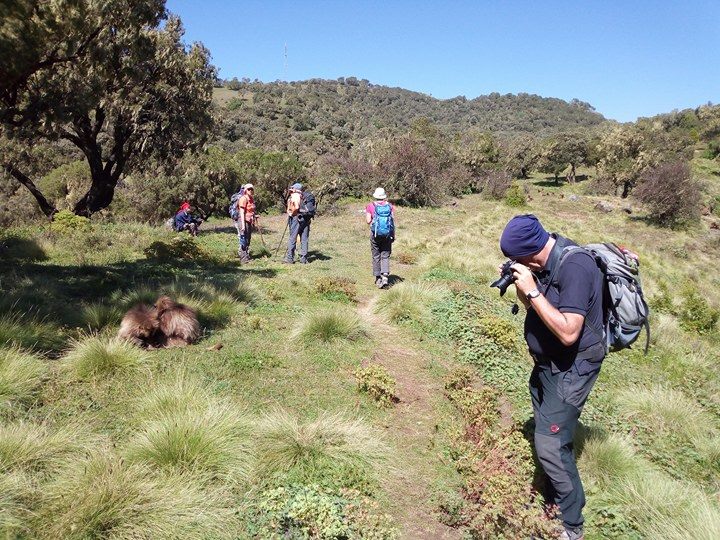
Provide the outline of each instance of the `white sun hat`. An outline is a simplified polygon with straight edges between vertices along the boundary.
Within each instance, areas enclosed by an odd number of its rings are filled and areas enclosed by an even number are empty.
[[[254,188],[253,184],[249,183],[243,186],[245,190],[251,189],[255,189]]]
[[[387,195],[383,187],[377,187],[373,194],[373,198],[380,200],[384,200],[387,199]]]

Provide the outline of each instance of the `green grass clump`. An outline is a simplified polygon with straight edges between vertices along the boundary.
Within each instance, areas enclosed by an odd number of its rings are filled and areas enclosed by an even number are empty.
[[[81,319],[84,326],[93,331],[98,331],[110,326],[120,325],[119,324],[123,316],[122,310],[116,306],[100,302],[98,303],[86,304],[81,307]]]
[[[193,302],[191,298],[187,303],[197,309],[199,322],[204,327],[222,327],[228,325],[237,312],[238,308],[238,303],[232,296],[223,293],[218,295],[210,301]]]
[[[92,441],[80,426],[72,424],[51,428],[45,425],[26,422],[16,422],[0,427],[0,471],[7,472],[27,472],[40,473],[53,470],[68,457],[85,451],[92,445]]]
[[[385,367],[378,364],[372,364],[365,367],[358,368],[355,372],[355,376],[359,391],[367,393],[371,397],[381,406],[388,406],[399,401],[395,392],[396,382],[394,378],[390,375]]]
[[[339,414],[324,414],[314,420],[303,422],[283,411],[278,411],[268,415],[258,423],[255,435],[255,476],[270,484],[308,484],[315,483],[328,486],[357,488],[367,492],[375,488],[375,468],[385,458],[386,448],[379,436],[360,420],[348,418]]]
[[[0,412],[11,408],[16,404],[29,404],[34,400],[47,372],[47,367],[45,362],[36,356],[13,347],[8,349],[0,349]]]
[[[344,277],[322,277],[315,281],[315,291],[328,300],[349,302],[355,300],[356,296],[356,290],[355,281]]]
[[[73,343],[69,351],[62,361],[63,369],[73,378],[77,380],[90,380],[111,377],[116,374],[126,373],[137,371],[149,358],[146,352],[123,340],[98,336],[91,336]]]
[[[31,488],[27,480],[23,475],[14,473],[4,474],[0,474],[0,537],[9,539],[22,538],[28,538],[27,534],[28,532],[27,525],[30,514],[27,504],[27,500],[31,495]]]
[[[265,538],[350,539],[366,538],[376,540],[392,540],[397,538],[397,532],[393,525],[389,515],[381,513],[378,504],[354,490],[333,491],[315,485],[305,486],[279,487],[263,492],[254,506],[256,516],[254,520],[255,537]]]
[[[442,289],[434,285],[422,282],[418,283],[405,281],[393,287],[381,296],[377,303],[377,311],[387,316],[390,321],[397,323],[413,321],[422,323],[430,321],[431,315],[431,305],[441,299],[443,295]]]
[[[690,538],[709,540],[720,538],[720,510],[715,502],[699,490],[684,483],[670,479],[658,473],[651,473],[630,478],[614,489],[617,504],[631,517],[644,538],[661,538],[665,540],[683,540]]]
[[[302,317],[296,330],[296,335],[302,340],[309,343],[320,341],[325,343],[337,340],[356,340],[368,335],[360,319],[354,312],[333,310],[307,314]]]
[[[134,401],[135,417],[140,423],[154,420],[160,417],[170,416],[188,411],[202,411],[216,400],[209,389],[198,380],[192,377],[184,370],[177,370],[170,380],[164,381],[152,380],[138,389],[139,394]]]
[[[62,349],[65,344],[65,338],[61,329],[57,326],[29,315],[22,315],[18,313],[7,313],[0,316],[0,346],[11,345],[41,352],[56,352]]]
[[[60,538],[71,540],[110,538],[114,540],[146,540],[166,538],[178,538],[203,540],[209,538],[233,538],[234,521],[230,504],[221,493],[203,487],[194,479],[182,476],[156,476],[146,467],[121,461],[106,452],[76,462],[61,472],[55,480],[47,485],[43,491],[40,509],[32,521],[34,538],[53,540]]]
[[[238,481],[246,477],[248,465],[248,425],[242,413],[229,404],[216,403],[207,405],[204,409],[196,408],[177,409],[143,424],[128,446],[126,453],[130,461],[146,463],[161,469],[184,473],[201,473],[211,479],[217,478],[228,481]]]
[[[680,324],[683,329],[701,334],[706,334],[714,330],[720,317],[720,311],[710,306],[706,299],[699,292],[694,286],[687,286],[683,291],[681,297],[681,305],[678,314]]]
[[[642,468],[641,464],[629,442],[623,438],[614,434],[606,437],[591,437],[584,442],[581,456],[579,460],[579,467],[584,477],[604,488],[613,485],[617,482],[640,472]]]
[[[110,298],[110,305],[114,305],[124,312],[138,304],[145,304],[149,306],[153,305],[156,301],[160,294],[157,288],[152,287],[149,285],[139,285],[133,289],[126,291],[118,291],[112,294]]]

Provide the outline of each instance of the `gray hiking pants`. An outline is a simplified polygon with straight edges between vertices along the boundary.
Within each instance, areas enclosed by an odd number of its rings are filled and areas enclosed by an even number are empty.
[[[370,238],[372,261],[373,269],[373,273],[376,278],[381,276],[381,274],[389,274],[390,270],[390,266],[389,261],[392,249],[392,243],[394,239],[390,237],[376,237],[372,234]]]
[[[569,528],[581,527],[584,521],[582,510],[585,504],[585,495],[576,464],[573,441],[581,411],[599,374],[601,356],[599,360],[583,364],[577,361],[566,371],[555,371],[550,365],[536,364],[530,377],[529,386],[535,421],[534,443],[538,459],[550,482],[550,494],[552,499],[559,507],[564,525]]]
[[[310,224],[311,220],[307,218],[300,218],[298,215],[293,217],[289,217],[289,226],[290,234],[288,240],[288,247],[286,255],[286,260],[290,261],[294,261],[298,234],[300,237],[300,259],[303,260],[307,259],[310,228]]]

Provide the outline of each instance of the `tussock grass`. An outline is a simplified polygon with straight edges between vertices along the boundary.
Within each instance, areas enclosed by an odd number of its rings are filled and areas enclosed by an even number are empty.
[[[34,400],[48,370],[47,366],[43,360],[16,347],[6,349],[0,349],[0,413],[9,409],[15,404],[28,404]]]
[[[378,299],[376,311],[385,315],[393,322],[397,323],[406,321],[425,322],[429,321],[431,317],[431,304],[440,300],[443,294],[443,290],[437,286],[422,282],[412,282],[405,281],[391,288]]]
[[[701,491],[684,483],[667,478],[658,473],[651,473],[630,478],[619,484],[615,490],[616,502],[634,521],[645,538],[661,538],[665,540],[684,540],[688,538],[707,540],[713,540],[720,537],[720,510],[717,505]]]
[[[197,379],[192,377],[184,370],[178,370],[169,381],[161,381],[153,380],[139,388],[139,394],[133,402],[136,409],[135,417],[141,422],[153,420],[160,417],[170,416],[188,411],[200,411],[206,408],[218,398],[213,397],[211,391]]]
[[[664,431],[677,431],[677,426],[682,426],[682,433],[689,439],[701,437],[713,431],[714,423],[712,419],[696,402],[685,396],[682,392],[660,386],[656,386],[649,388],[634,388],[626,390],[617,397],[618,404],[632,415],[641,418],[645,424]]]
[[[36,538],[52,540],[59,538],[74,540],[97,538],[110,538],[114,540],[143,540],[181,538],[185,539],[230,538],[236,535],[230,503],[220,491],[202,488],[195,479],[182,476],[156,476],[146,467],[121,461],[106,453],[93,455],[86,460],[79,460],[60,474],[57,479],[45,487],[39,511],[32,521]]]
[[[257,425],[257,430],[254,436],[255,446],[255,475],[265,481],[279,480],[288,483],[336,483],[336,487],[350,487],[367,490],[373,482],[377,465],[383,461],[387,450],[379,435],[375,433],[361,420],[349,418],[340,414],[323,414],[314,420],[303,422],[281,409],[265,416]]]
[[[356,340],[366,336],[367,332],[356,313],[344,310],[333,310],[306,314],[302,316],[294,334],[302,340],[309,343],[318,341],[327,343],[336,340]]]
[[[110,304],[115,306],[120,309],[123,313],[138,304],[142,303],[148,305],[153,305],[160,295],[159,289],[146,285],[141,285],[133,289],[125,292],[117,292],[111,295]]]
[[[195,407],[189,408],[169,407],[175,411],[167,411],[155,419],[144,423],[129,444],[126,454],[130,461],[146,463],[155,467],[169,471],[185,473],[203,473],[209,478],[219,478],[229,481],[238,481],[247,477],[249,448],[249,425],[241,411],[229,404],[217,403],[208,403],[205,408]]]
[[[62,368],[68,375],[77,380],[87,380],[100,379],[123,373],[137,371],[149,358],[146,352],[125,341],[114,338],[108,338],[97,336],[90,336],[78,341],[74,341],[68,353],[62,360]]]
[[[587,478],[602,487],[608,487],[620,480],[628,478],[634,474],[638,474],[643,468],[641,460],[636,457],[634,450],[627,440],[617,435],[613,434],[606,437],[591,437],[585,441],[579,463],[579,467]]]
[[[12,313],[0,314],[0,347],[4,345],[13,345],[27,349],[44,352],[61,350],[66,343],[61,329],[54,325],[26,314]]]
[[[188,305],[192,305],[198,310],[198,316],[201,326],[226,326],[237,312],[238,308],[238,302],[230,295],[223,293],[217,295],[212,300],[193,303],[192,299],[188,300]]]
[[[13,473],[9,474],[0,474],[0,537],[9,539],[20,538],[27,538],[27,523],[29,516],[29,511],[26,502],[31,493],[31,489],[26,478],[22,474]]]
[[[26,472],[41,473],[55,469],[60,464],[69,457],[87,451],[95,443],[80,425],[72,424],[51,428],[46,425],[26,422],[14,422],[0,427],[0,471],[7,472]]]
[[[98,331],[110,326],[120,325],[119,324],[124,314],[123,310],[116,306],[103,303],[84,304],[81,309],[80,317],[83,325],[93,331]]]

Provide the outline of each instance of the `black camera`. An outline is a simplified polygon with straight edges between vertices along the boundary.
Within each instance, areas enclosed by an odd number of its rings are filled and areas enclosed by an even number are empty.
[[[508,260],[502,265],[501,270],[501,274],[500,278],[493,282],[489,287],[494,287],[498,288],[500,292],[500,296],[503,296],[506,292],[508,287],[515,281],[515,277],[513,273],[513,269],[510,267],[516,262],[512,260]]]

